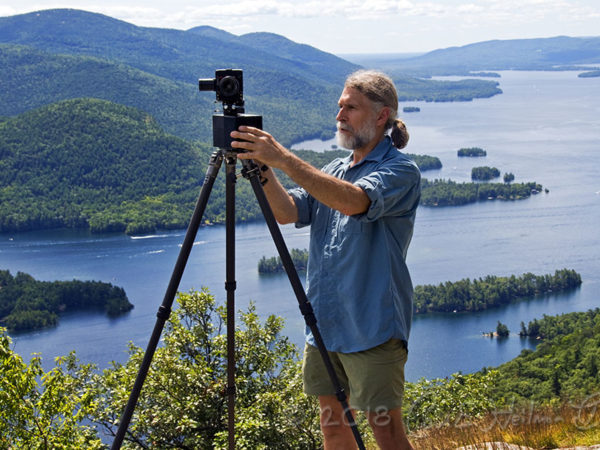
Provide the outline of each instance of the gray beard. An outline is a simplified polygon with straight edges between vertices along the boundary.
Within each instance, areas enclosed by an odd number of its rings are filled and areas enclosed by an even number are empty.
[[[336,133],[336,140],[339,146],[351,150],[365,147],[375,136],[376,130],[372,123],[367,123],[359,129],[355,130],[348,125],[343,125],[338,122],[337,126],[338,130]],[[340,133],[340,128],[350,131],[353,134],[349,135]]]

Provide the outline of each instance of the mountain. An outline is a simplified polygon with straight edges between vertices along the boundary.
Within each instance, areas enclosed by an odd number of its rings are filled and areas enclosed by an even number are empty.
[[[285,145],[309,139],[333,136],[338,97],[346,75],[360,67],[333,55],[270,33],[252,33],[239,36],[208,26],[196,27],[186,31],[140,27],[99,14],[70,9],[56,9],[0,18],[0,77],[9,81],[5,89],[0,90],[0,116],[14,115],[52,102],[78,97],[96,97],[147,111],[155,117],[166,131],[187,139],[211,141],[211,117],[215,96],[205,92],[198,92],[197,79],[213,77],[216,69],[232,67],[243,69],[247,112],[264,115],[263,125]],[[396,78],[405,100],[469,100],[476,97],[488,97],[501,92],[494,82],[481,82],[476,87],[467,83],[457,87],[454,82],[431,82],[404,76]]]
[[[0,116],[23,112],[25,105],[41,106],[49,95],[42,86],[54,85],[49,90],[59,95],[48,99],[48,102],[71,98],[69,83],[80,86],[81,95],[115,101],[151,112],[168,131],[188,139],[210,140],[211,117],[215,95],[198,92],[197,79],[213,77],[216,69],[234,67],[243,69],[247,111],[264,115],[264,125],[285,144],[316,137],[333,135],[337,101],[345,76],[359,67],[325,52],[283,39],[288,50],[283,57],[277,54],[284,45],[271,50],[261,43],[252,44],[249,37],[238,37],[210,27],[200,27],[185,31],[139,27],[103,15],[76,10],[58,9],[0,18],[0,43],[8,44],[0,51],[13,53],[2,67],[3,77],[13,79],[11,90],[0,92]],[[42,53],[28,56],[22,46],[44,53],[49,61],[42,61]],[[103,64],[103,78],[93,71]],[[21,61],[14,61],[16,49],[21,53]],[[293,48],[302,49],[301,54],[294,56]],[[53,66],[50,71],[36,64]],[[21,110],[15,110],[13,105],[22,105]],[[301,111],[302,121],[296,120]],[[64,95],[59,98],[66,85]]]
[[[578,66],[592,65],[600,63],[600,37],[572,37],[561,36],[550,38],[503,40],[497,40],[475,43],[459,47],[453,47],[437,50],[412,58],[381,59],[378,66],[398,72],[427,75],[439,75],[464,74],[471,71],[504,70],[572,70]]]
[[[0,115],[9,116],[19,114],[35,108],[62,100],[83,97],[98,98],[144,110],[152,115],[167,132],[189,140],[212,141],[212,128],[211,116],[214,109],[214,94],[199,92],[196,85],[164,78],[120,63],[88,56],[56,55],[24,46],[0,44],[0,77],[3,81],[3,88],[0,92]],[[256,97],[246,96],[251,107],[249,111],[264,111],[264,125],[272,130],[283,143],[288,145],[295,139],[317,136],[333,127],[333,119],[338,92],[331,89],[287,76],[278,82],[288,90],[286,96],[277,98],[264,95]],[[320,99],[329,99],[331,106],[327,108],[319,108],[315,105]],[[295,119],[298,110],[304,111],[302,122]],[[302,90],[307,90],[318,98],[302,95]]]
[[[232,66],[241,67],[248,73],[247,86],[260,92],[264,85],[260,77],[273,71],[323,83],[330,86],[339,86],[347,74],[358,68],[358,66],[314,48],[290,42],[288,47],[298,47],[303,49],[301,57],[289,51],[285,56],[278,55],[278,48],[271,49],[263,45],[248,45],[250,39],[204,27],[183,31],[178,30],[140,27],[96,13],[66,9],[55,9],[4,18],[0,18],[0,42],[30,46],[53,53],[78,54],[99,57],[121,62],[136,68],[177,81],[190,82],[213,75],[215,70]],[[322,61],[320,65],[304,63],[308,54],[312,61]],[[270,91],[278,86],[269,86]]]
[[[122,64],[87,56],[56,55],[37,50],[30,47],[0,44],[0,78],[3,84],[3,89],[1,93],[0,115],[14,116],[39,107],[63,100],[84,97],[102,99],[141,109],[151,114],[168,132],[191,140],[201,138],[207,142],[211,132],[209,119],[213,106],[213,98],[200,95],[193,85],[173,81]]]
[[[145,112],[102,100],[92,99],[76,99],[55,103],[0,122],[0,230],[5,231],[61,227],[89,227],[99,230],[124,230],[129,226],[153,228],[184,227],[191,214],[194,197],[201,183],[208,158],[209,148],[196,146],[163,132],[154,119]]]

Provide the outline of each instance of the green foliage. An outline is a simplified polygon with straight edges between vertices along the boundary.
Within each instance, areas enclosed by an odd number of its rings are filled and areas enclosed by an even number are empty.
[[[271,273],[284,272],[284,268],[280,256],[268,258],[263,255],[258,264],[258,273]],[[297,271],[306,271],[308,259],[308,250],[304,249],[303,250],[293,248],[290,252],[291,259]]]
[[[493,200],[516,200],[525,199],[531,196],[531,194],[537,194],[542,190],[542,186],[534,182],[509,184],[499,183],[458,183],[451,180],[443,180],[437,179],[433,181],[426,179],[422,179],[422,187],[421,204],[425,206],[457,206],[480,201]]]
[[[526,350],[518,357],[494,370],[486,369],[468,376],[458,373],[446,378],[406,383],[403,416],[410,432],[425,428],[473,426],[473,419],[522,403],[558,405],[568,401],[576,408],[591,408],[600,387],[600,308],[592,311],[543,318],[537,322],[547,338],[534,351]],[[216,305],[213,297],[205,290],[178,295],[179,306],[167,323],[162,344],[155,354],[122,448],[227,448],[226,366],[227,342],[224,334],[226,310]],[[115,364],[101,373],[92,365],[80,365],[74,354],[57,359],[57,366],[45,374],[38,355],[27,365],[10,348],[11,340],[0,328],[0,448],[104,448],[98,437],[98,430],[114,435],[143,357],[143,350],[131,345],[129,360],[124,364]],[[316,449],[322,446],[316,398],[302,394],[301,370],[296,349],[281,333],[283,319],[270,316],[261,324],[252,305],[241,316],[241,326],[236,328],[236,448],[249,449],[285,448]]]
[[[465,375],[457,373],[448,378],[428,380],[422,379],[415,383],[406,383],[403,413],[408,430],[412,431],[433,426],[444,426],[448,425],[461,426],[462,422],[482,415],[493,409],[496,405],[495,400],[490,393],[491,389],[498,381],[499,373],[493,370],[489,370],[483,373]]]
[[[508,337],[510,332],[506,324],[504,324],[499,321],[498,321],[496,329],[496,333],[498,337]]]
[[[511,183],[513,180],[514,182],[515,177],[513,173],[512,173],[509,172],[504,174],[503,179],[504,183]]]
[[[125,231],[130,224],[136,228],[144,224],[146,229],[184,227],[190,217],[205,165],[201,160],[202,153],[208,154],[208,148],[193,145],[164,133],[150,116],[144,112],[105,101],[90,99],[76,99],[55,104],[24,114],[0,124],[0,230],[6,231],[61,227],[89,227],[94,231]]]
[[[500,172],[497,168],[493,167],[485,166],[477,167],[472,168],[471,175],[472,180],[482,181],[486,181],[500,176]]]
[[[526,401],[532,401],[538,404],[559,404],[564,400],[572,401],[574,406],[585,405],[586,400],[600,392],[600,309],[595,309],[586,312],[565,314],[557,316],[547,316],[529,323],[529,330],[537,329],[535,335],[545,338],[534,351],[525,350],[516,358],[498,368],[501,376],[491,392],[499,402],[512,403],[520,403]]]
[[[421,172],[429,170],[437,170],[442,168],[442,164],[439,158],[437,157],[426,155],[406,154],[406,156],[416,163],[419,168]]]
[[[581,283],[581,276],[573,270],[562,269],[556,271],[554,275],[549,274],[537,276],[529,272],[518,277],[514,275],[507,277],[488,276],[471,281],[467,278],[457,282],[448,281],[437,286],[433,285],[419,285],[414,288],[414,313],[478,311],[510,303],[518,299],[527,298],[546,293],[562,291],[577,288]]]
[[[225,394],[227,377],[227,341],[224,332],[225,309],[216,305],[213,297],[206,292],[193,291],[178,297],[179,307],[168,323],[164,335],[164,345],[157,349],[126,438],[126,447],[227,448],[227,398]],[[257,449],[268,448],[318,448],[320,441],[317,407],[315,400],[301,394],[301,376],[295,346],[279,334],[283,326],[282,319],[270,315],[262,325],[251,305],[247,312],[241,314],[241,327],[236,329],[236,432],[237,448]],[[97,378],[98,391],[97,408],[91,419],[112,433],[116,432],[119,415],[123,410],[143,356],[142,349],[131,346],[130,360],[124,365],[116,364]]]
[[[457,151],[457,156],[460,157],[485,157],[487,154],[487,152],[481,148],[477,147],[472,147],[468,148],[462,148]]]
[[[77,366],[74,355],[64,358],[57,358],[57,367],[44,374],[39,356],[34,355],[28,364],[18,355],[11,350],[11,341],[4,328],[0,328],[0,406],[0,448],[7,449],[17,448],[38,449],[98,449],[104,448],[93,427],[81,423],[95,407],[94,398],[94,390],[84,381],[90,378],[93,366]]]
[[[65,311],[88,309],[100,309],[112,316],[118,315],[130,310],[134,307],[128,300],[124,290],[111,284],[93,281],[66,281],[44,282],[35,280],[30,275],[20,272],[14,277],[7,271],[0,271],[0,320],[11,331],[29,331],[54,326],[58,323],[59,314]]]

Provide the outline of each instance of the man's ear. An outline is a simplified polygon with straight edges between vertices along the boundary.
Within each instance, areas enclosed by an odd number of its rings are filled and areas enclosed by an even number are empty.
[[[390,108],[386,106],[383,106],[377,116],[377,119],[376,124],[379,128],[379,126],[384,126],[387,122],[390,115]]]

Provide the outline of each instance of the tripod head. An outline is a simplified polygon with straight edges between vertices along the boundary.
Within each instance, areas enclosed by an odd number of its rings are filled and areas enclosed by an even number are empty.
[[[217,114],[213,115],[213,146],[233,151],[241,151],[232,149],[231,145],[232,139],[230,136],[231,131],[237,130],[242,125],[250,126],[262,129],[262,116],[245,114],[243,94],[243,71],[240,69],[223,69],[215,71],[215,78],[209,79],[199,79],[199,91],[215,91],[217,101],[223,102],[223,114]]]

